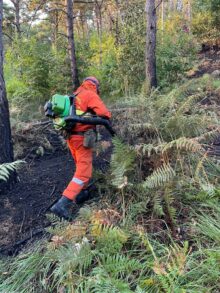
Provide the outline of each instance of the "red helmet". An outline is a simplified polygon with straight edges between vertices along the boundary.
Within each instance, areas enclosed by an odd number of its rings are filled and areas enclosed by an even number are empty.
[[[86,78],[85,77],[84,81],[90,81],[94,84],[96,85],[97,91],[98,92],[99,92],[100,84],[99,80],[95,77],[91,76]]]

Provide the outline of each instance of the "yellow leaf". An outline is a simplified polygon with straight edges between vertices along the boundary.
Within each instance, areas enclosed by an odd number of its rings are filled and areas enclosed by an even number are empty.
[[[154,270],[155,274],[160,275],[167,275],[167,272],[163,264],[160,264],[160,263],[156,261],[154,264],[153,268],[153,272]]]

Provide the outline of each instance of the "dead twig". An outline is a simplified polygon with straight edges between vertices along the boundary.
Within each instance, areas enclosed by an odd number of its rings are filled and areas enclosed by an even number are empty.
[[[58,200],[57,198],[56,200],[52,202],[49,206],[44,209],[41,209],[38,215],[39,217],[41,215],[43,211],[45,212],[49,210]],[[56,188],[56,186],[54,186],[52,191],[50,195],[49,194],[49,198],[50,196],[51,198],[54,193]]]
[[[26,213],[25,215],[25,210],[23,210],[23,217],[21,225],[19,231],[19,233],[22,233],[22,231],[25,219]]]

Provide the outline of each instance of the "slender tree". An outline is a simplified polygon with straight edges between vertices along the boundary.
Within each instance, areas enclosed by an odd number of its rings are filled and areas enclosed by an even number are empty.
[[[147,21],[146,42],[146,79],[149,90],[150,90],[154,87],[155,89],[157,86],[156,63],[156,41],[157,21],[156,8],[155,4],[155,0],[146,0],[146,15]]]
[[[66,0],[66,8],[67,22],[66,20],[67,25],[67,29],[68,45],[69,55],[71,64],[71,68],[72,80],[74,88],[78,87],[79,86],[79,82],[77,66],[76,57],[75,47],[74,34],[74,24],[73,9],[74,1],[72,0]]]
[[[21,37],[21,33],[20,18],[20,7],[21,1],[19,0],[10,0],[12,3],[14,7],[15,17],[15,23],[14,23],[16,27],[17,33],[19,38]]]
[[[13,149],[11,136],[11,132],[9,116],[9,108],[6,93],[6,92],[3,69],[3,45],[2,32],[3,10],[3,0],[0,0],[0,164],[2,163],[9,162],[13,161]]]

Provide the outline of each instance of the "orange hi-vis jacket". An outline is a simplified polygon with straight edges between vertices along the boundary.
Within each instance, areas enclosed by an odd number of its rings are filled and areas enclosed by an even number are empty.
[[[76,100],[75,104],[76,108],[76,114],[79,115],[83,115],[87,112],[91,112],[99,116],[106,118],[111,118],[111,114],[97,93],[96,86],[90,81],[88,80],[83,82],[81,86],[79,87],[75,93],[76,95]],[[94,126],[90,125],[77,124],[74,128],[74,131],[79,132],[83,132],[89,129],[94,128]]]
[[[83,147],[83,142],[84,136],[79,133],[84,132],[90,129],[95,127],[90,125],[77,124],[72,131],[77,134],[73,134],[67,141],[67,143],[75,162],[76,168],[74,175],[72,179],[63,193],[64,196],[74,201],[82,189],[86,188],[89,181],[92,176],[92,156],[93,150],[89,148]],[[95,84],[88,80],[85,80],[75,93],[77,95],[75,104],[76,106],[76,115],[82,115],[87,112],[91,111],[97,115],[106,118],[111,118],[111,114],[104,104],[100,97],[98,96]]]

